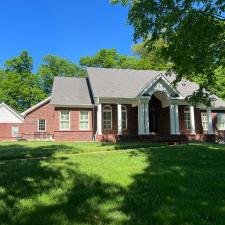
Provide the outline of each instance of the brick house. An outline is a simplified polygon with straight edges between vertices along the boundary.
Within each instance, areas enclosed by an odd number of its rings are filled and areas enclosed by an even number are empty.
[[[19,135],[25,139],[53,139],[57,141],[90,141],[94,140],[101,141],[132,140],[144,139],[152,141],[175,140],[214,140],[216,136],[225,139],[225,102],[213,94],[211,107],[207,107],[202,104],[195,106],[188,104],[186,98],[198,89],[198,84],[188,81],[183,81],[179,82],[176,88],[171,84],[175,77],[173,76],[166,76],[164,71],[148,71],[120,69],[87,68],[88,78],[58,77],[54,79],[52,95],[43,101],[22,113],[24,120],[22,124],[19,128]]]
[[[14,110],[10,107],[4,103],[1,103],[0,106],[0,141],[3,140],[14,140],[18,136],[20,127],[21,127],[24,121],[24,119],[21,114]]]

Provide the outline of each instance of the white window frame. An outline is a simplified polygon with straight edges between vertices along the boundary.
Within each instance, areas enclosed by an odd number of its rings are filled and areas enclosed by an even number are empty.
[[[39,132],[43,132],[46,131],[46,119],[38,119],[38,130]],[[40,120],[44,120],[45,122],[45,130],[40,130],[40,126],[39,122]]]
[[[70,126],[71,128],[70,124],[71,126],[70,121],[70,111],[66,110],[62,110],[64,111],[60,111],[60,130],[65,131],[70,130]],[[61,116],[62,112],[68,112],[69,114],[69,125],[68,129],[63,129],[61,126],[61,121],[62,123]]]
[[[122,130],[127,130],[127,122],[128,124],[127,115],[127,107],[124,105],[122,105],[121,108],[121,122]],[[124,111],[126,115],[126,125],[124,129],[123,127],[123,115],[122,117],[123,113]]]
[[[217,115],[217,128],[220,132],[221,131],[225,130],[225,114],[222,112],[218,112]],[[219,118],[220,116],[223,121],[223,123],[219,124]]]
[[[11,128],[11,133],[12,137],[18,137],[19,135],[19,127],[14,126],[12,127]],[[13,129],[17,128],[15,129],[17,129],[17,135],[18,136],[14,135]]]
[[[112,130],[112,107],[109,105],[105,105],[103,108],[102,116],[103,128],[105,130]],[[110,126],[110,128],[105,128],[104,125],[104,120],[105,122],[104,117],[104,113],[106,112],[110,112],[111,114],[110,123],[111,121]],[[108,107],[111,109],[104,109]]]
[[[184,109],[184,119],[185,129],[191,130],[191,115],[189,106],[185,106]],[[189,120],[187,120],[185,114],[189,114]],[[188,122],[188,127],[187,125]]]
[[[204,131],[208,131],[208,116],[207,112],[201,112],[201,117],[202,127]]]
[[[82,130],[89,130],[90,129],[89,126],[89,111],[88,111],[82,110],[84,111],[80,111],[79,120],[79,129]],[[88,114],[88,116],[87,123],[88,121],[87,125],[87,129],[83,129],[81,128],[81,124],[82,120],[81,119],[81,115],[83,112]],[[86,121],[85,120],[85,122],[86,122]]]

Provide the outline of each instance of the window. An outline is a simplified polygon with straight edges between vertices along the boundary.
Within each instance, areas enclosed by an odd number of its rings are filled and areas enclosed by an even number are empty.
[[[46,120],[44,119],[39,119],[38,122],[38,131],[45,131],[46,129]]]
[[[122,130],[126,130],[127,128],[127,110],[126,106],[122,106]]]
[[[208,130],[208,117],[206,112],[201,112],[201,116],[202,126],[203,130]]]
[[[191,129],[190,114],[190,112],[189,107],[185,107],[184,110],[184,116],[185,128],[187,129]]]
[[[89,112],[87,111],[80,111],[80,130],[88,130],[89,128]]]
[[[218,130],[225,130],[225,114],[223,113],[218,113],[217,116],[217,126]]]
[[[61,111],[60,116],[60,129],[63,130],[69,130],[70,128],[70,112],[68,111]]]
[[[106,106],[103,107],[103,129],[107,130],[111,130],[112,128],[112,110],[111,106],[106,105]]]
[[[19,132],[19,128],[17,127],[12,127],[12,137],[18,137]]]

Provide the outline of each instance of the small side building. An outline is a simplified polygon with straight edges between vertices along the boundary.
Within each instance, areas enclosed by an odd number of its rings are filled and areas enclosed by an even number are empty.
[[[22,135],[21,130],[22,125],[24,121],[24,119],[22,115],[18,112],[13,109],[6,104],[5,103],[1,103],[0,106],[0,141],[2,140],[7,141],[7,140],[11,141],[12,140],[16,140]]]

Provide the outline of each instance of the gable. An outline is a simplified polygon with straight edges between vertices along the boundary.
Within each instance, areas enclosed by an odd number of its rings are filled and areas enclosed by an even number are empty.
[[[177,97],[183,98],[183,97],[179,91],[175,88],[174,88],[170,82],[161,75],[160,75],[154,79],[154,80],[147,84],[145,86],[140,93],[139,96],[149,95],[150,96],[154,94],[156,92],[162,92],[166,94],[168,98],[172,98]]]
[[[0,107],[0,123],[21,123],[23,122],[23,118],[15,111],[10,108],[6,105],[5,104],[1,104]]]

